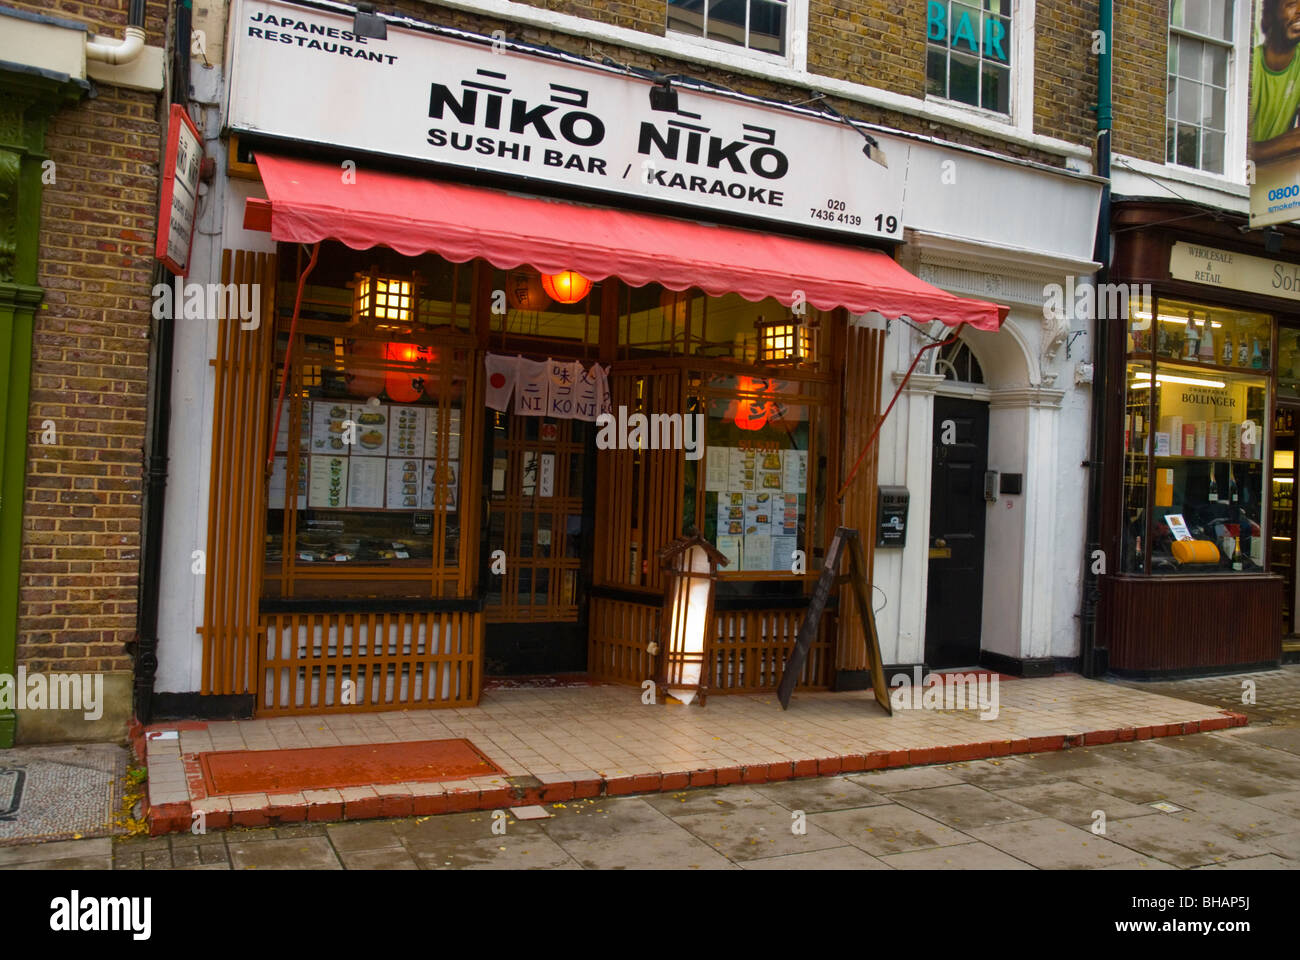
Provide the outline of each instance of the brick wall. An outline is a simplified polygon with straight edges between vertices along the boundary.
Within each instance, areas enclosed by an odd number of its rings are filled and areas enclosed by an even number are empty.
[[[39,282],[47,293],[36,317],[20,593],[17,658],[31,670],[126,671],[132,666],[122,644],[134,637],[140,541],[151,276],[156,219],[160,144],[158,95],[96,83],[98,96],[64,108],[49,121],[45,148],[55,163],[56,181],[43,187]],[[5,0],[11,5],[83,22],[99,32],[121,38],[128,0],[94,2]],[[165,2],[155,0],[147,6],[147,44],[164,46]],[[58,441],[50,446],[40,443],[46,420],[53,422]]]
[[[1096,132],[1097,67],[1096,55],[1092,53],[1092,33],[1098,29],[1098,4],[1093,0],[1037,0],[1035,16],[1035,62],[1034,131],[1076,143],[1092,143]],[[1116,4],[1117,15],[1121,4]]]
[[[1168,25],[1169,9],[1167,0],[1132,5],[1116,4],[1113,85],[1115,113],[1113,144],[1115,152],[1163,164],[1165,155],[1165,135]]]
[[[918,98],[925,97],[926,0],[809,0],[808,69],[813,73]],[[1092,143],[1096,115],[1087,109],[1095,100],[1095,61],[1080,58],[1079,50],[1090,56],[1092,30],[1096,29],[1096,0],[1039,0],[1035,52],[1036,69],[1035,132],[1084,144]],[[787,102],[804,102],[810,97],[807,88],[774,83],[694,62],[683,61],[439,6],[434,0],[396,0],[390,8],[419,18],[480,33],[503,30],[508,38],[545,45],[595,59],[607,56],[620,63],[703,79],[746,93]],[[851,118],[1061,166],[1062,157],[1010,144],[996,137],[840,98],[827,98],[836,109]],[[666,0],[630,0],[626,3],[601,0],[522,0],[534,6],[664,36]]]

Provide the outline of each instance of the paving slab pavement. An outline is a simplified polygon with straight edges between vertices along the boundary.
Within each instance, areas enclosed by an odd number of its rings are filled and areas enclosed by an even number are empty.
[[[0,847],[0,869],[387,869],[1127,869],[1297,869],[1300,858],[1300,728],[1274,724],[1262,738],[1245,728],[1166,738],[1156,743],[1118,743],[1043,753],[792,781],[546,803],[547,819],[522,821],[490,811],[333,823],[316,823],[115,840],[101,839]]]

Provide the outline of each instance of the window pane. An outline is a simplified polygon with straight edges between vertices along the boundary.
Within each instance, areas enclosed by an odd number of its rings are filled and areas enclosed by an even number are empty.
[[[1171,41],[1167,46],[1168,56],[1168,73],[1175,76],[1178,72],[1178,67],[1180,44],[1176,42],[1174,37],[1170,37]]]
[[[1210,6],[1211,10],[1209,31],[1210,35],[1230,42],[1233,36],[1233,0],[1211,0]]]
[[[979,33],[981,25],[980,12],[975,8],[962,3],[954,2],[951,6],[950,22],[951,30],[950,45],[954,48],[973,54],[978,54],[980,50],[980,40]]]
[[[1176,118],[1177,86],[1177,81],[1175,77],[1171,76],[1167,80],[1167,108],[1166,112],[1167,118],[1172,119]]]
[[[1011,12],[1011,0],[984,0],[984,9],[992,13],[1001,15],[1010,16]]]
[[[745,29],[747,0],[712,0],[708,13],[707,36],[712,39],[743,45],[745,41]]]
[[[1176,162],[1179,164],[1194,167],[1197,165],[1198,130],[1194,127],[1179,125],[1177,131]]]
[[[1178,90],[1176,119],[1185,123],[1195,123],[1199,120],[1200,104],[1200,84],[1180,79],[1177,83]]]
[[[984,20],[981,44],[984,58],[1005,65],[1009,65],[1011,61],[1011,31],[1009,18],[986,16]]]
[[[1224,165],[1224,159],[1223,155],[1225,135],[1221,132],[1205,131],[1202,135],[1202,155],[1201,168],[1208,172],[1223,174]]]
[[[1221,87],[1227,87],[1227,68],[1228,54],[1227,49],[1206,45],[1209,64],[1206,72],[1212,83]]]
[[[669,0],[667,21],[667,25],[669,29],[699,36],[704,36],[704,24],[705,0]]]
[[[975,58],[963,56],[955,52],[951,54],[949,98],[955,100],[973,105],[978,105],[979,60]]]
[[[784,54],[784,42],[787,7],[782,3],[774,3],[767,0],[752,0],[750,15],[750,48],[780,54]]]
[[[1166,158],[1167,162],[1175,162],[1176,158],[1175,151],[1176,135],[1176,124],[1170,119],[1167,124],[1167,143]]]
[[[1210,33],[1210,0],[1184,0],[1185,4],[1184,11],[1184,26],[1189,30],[1204,34]]]
[[[942,48],[932,46],[927,49],[927,94],[942,97],[947,97],[946,71],[947,63],[947,52]]]
[[[1199,80],[1201,76],[1201,69],[1204,43],[1184,37],[1179,37],[1178,41],[1180,48],[1179,58],[1180,62],[1180,76]]]
[[[1226,92],[1212,87],[1204,87],[1202,91],[1202,116],[1201,125],[1216,130],[1221,131],[1225,129]]]
[[[983,69],[983,85],[981,94],[982,106],[986,109],[1009,113],[1010,81],[1010,70],[986,62]]]
[[[1184,26],[1184,16],[1185,0],[1172,0],[1171,7],[1170,22],[1171,26],[1178,27]]]

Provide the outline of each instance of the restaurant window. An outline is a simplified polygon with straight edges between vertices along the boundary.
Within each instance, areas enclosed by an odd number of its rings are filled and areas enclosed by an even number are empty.
[[[493,343],[503,347],[510,341],[546,340],[585,343],[594,348],[598,342],[602,286],[572,271],[556,274],[544,274],[530,267],[524,266],[509,271],[495,269],[492,276],[493,303],[490,308]]]
[[[1124,573],[1174,574],[1261,572],[1266,564],[1265,505],[1270,420],[1273,323],[1268,315],[1158,298],[1154,305],[1134,303],[1130,310],[1125,386],[1123,506],[1125,513],[1122,565]]]
[[[667,30],[781,56],[786,54],[790,3],[785,0],[669,0],[667,7]]]
[[[1219,174],[1223,174],[1227,119],[1228,72],[1233,42],[1233,0],[1171,0],[1168,42],[1166,156],[1168,162]]]
[[[336,251],[333,264],[326,253],[307,287],[296,331],[286,315],[277,319],[274,381],[268,418],[278,426],[268,490],[264,587],[265,598],[419,598],[455,596],[463,591],[461,564],[466,537],[477,536],[473,523],[462,528],[465,479],[461,469],[474,412],[465,408],[474,370],[472,345],[466,332],[471,268],[426,257],[417,271],[411,262],[356,269]],[[283,277],[288,295],[279,301],[293,304],[296,275]],[[287,363],[284,406],[277,402]]]
[[[804,303],[796,311],[771,298],[755,304],[734,293],[710,298],[698,290],[672,291],[655,283],[636,288],[624,287],[618,321],[619,359],[661,356],[692,356],[763,365],[774,364],[824,372],[829,371],[828,342],[823,333],[828,329],[828,314]]]
[[[927,0],[927,94],[1005,114],[1010,114],[1012,47],[1012,0]]]

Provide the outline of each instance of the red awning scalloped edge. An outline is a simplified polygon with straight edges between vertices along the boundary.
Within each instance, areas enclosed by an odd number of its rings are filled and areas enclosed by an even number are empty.
[[[752,302],[772,297],[788,307],[801,298],[822,311],[842,307],[855,314],[872,313],[997,331],[1008,308],[953,295],[914,277],[883,252],[669,217],[548,199],[382,171],[356,169],[355,182],[347,183],[337,165],[258,153],[256,159],[269,198],[271,238],[279,242],[311,243],[332,238],[358,250],[385,245],[408,257],[432,252],[458,264],[480,257],[504,270],[526,265],[548,274],[572,269],[597,282],[613,275],[634,287],[654,282],[676,291],[697,288],[714,297],[733,292]],[[248,201],[244,225],[250,229],[267,229],[266,201]]]

